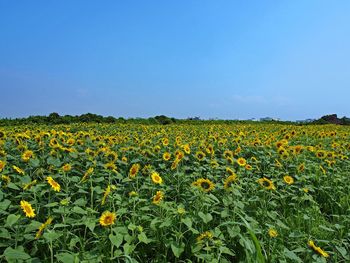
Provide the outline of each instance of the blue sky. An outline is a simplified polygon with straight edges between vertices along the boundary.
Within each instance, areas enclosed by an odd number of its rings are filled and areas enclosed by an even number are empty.
[[[32,115],[46,115],[52,112],[75,115],[90,112],[106,116],[147,117],[163,114],[179,118],[198,116],[202,118],[243,119],[271,116],[287,120],[318,118],[325,114],[336,113],[340,116],[350,116],[350,1],[294,0],[282,1],[209,1],[201,0],[155,1],[0,1],[0,117],[20,117]]]

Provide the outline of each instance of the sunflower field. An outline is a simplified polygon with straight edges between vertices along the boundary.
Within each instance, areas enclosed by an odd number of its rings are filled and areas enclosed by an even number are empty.
[[[0,127],[0,262],[215,262],[350,262],[350,131],[348,127],[328,125],[318,126],[304,126],[272,124],[202,124],[141,125],[135,124],[73,124],[69,125]]]

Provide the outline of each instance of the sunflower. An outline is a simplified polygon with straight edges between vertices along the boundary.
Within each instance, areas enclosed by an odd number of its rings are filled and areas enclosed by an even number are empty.
[[[171,170],[175,170],[177,167],[180,161],[181,160],[175,159],[171,166]]]
[[[214,168],[218,168],[219,166],[218,162],[216,160],[212,160],[210,163],[211,167]]]
[[[303,172],[305,169],[305,164],[303,163],[299,165],[297,169],[298,171],[299,172]]]
[[[5,183],[4,186],[6,186],[11,182],[11,178],[10,177],[6,175],[2,175],[1,178]]]
[[[175,153],[176,159],[180,161],[181,160],[182,160],[184,156],[184,152],[180,151],[182,150],[177,150]]]
[[[72,166],[71,165],[67,163],[68,164],[64,164],[62,167],[63,171],[67,172],[71,170],[72,168]]]
[[[33,157],[33,151],[27,150],[22,154],[22,160],[26,162],[29,161],[30,158]]]
[[[168,161],[170,160],[171,156],[172,155],[168,152],[165,152],[163,155],[163,160]]]
[[[164,193],[162,191],[158,191],[157,190],[156,195],[153,196],[153,200],[152,203],[157,205],[162,201],[164,197]]]
[[[27,190],[31,188],[31,187],[37,183],[37,180],[34,180],[29,183],[25,184],[24,183],[23,190]]]
[[[229,176],[225,179],[224,184],[224,189],[229,189],[227,188],[231,187],[232,183],[236,181],[237,180],[237,176],[234,174]]]
[[[225,159],[232,159],[233,158],[233,154],[232,151],[228,150],[225,150],[223,154]]]
[[[184,150],[186,154],[190,154],[191,150],[190,152],[190,148],[189,144],[185,144],[183,147],[183,151]]]
[[[209,231],[207,231],[201,234],[197,237],[197,242],[199,243],[204,241],[202,240],[211,240],[213,238],[213,234]]]
[[[151,178],[153,182],[153,183],[158,184],[162,184],[163,181],[160,175],[158,174],[160,173],[154,172],[151,174]]]
[[[116,214],[112,212],[108,211],[104,211],[99,220],[99,222],[101,226],[106,227],[114,224],[116,219]]]
[[[46,179],[48,183],[49,185],[50,183],[50,185],[54,191],[58,192],[60,191],[60,187],[59,183],[58,183],[50,176],[49,175]]]
[[[276,188],[273,183],[272,181],[265,177],[258,179],[258,181],[257,181],[260,185],[266,189],[271,190],[275,190]]]
[[[52,223],[53,219],[54,218],[50,217],[42,224],[41,224],[36,234],[35,239],[39,239],[42,234],[42,233],[46,227]]]
[[[115,163],[110,162],[106,164],[105,163],[104,167],[109,170],[112,171],[116,172],[117,171],[117,167]]]
[[[86,181],[89,176],[93,173],[94,169],[93,167],[90,167],[85,173],[81,180],[81,182],[82,182]]]
[[[106,153],[105,156],[106,160],[110,163],[115,162],[118,158],[118,154],[116,152],[110,151]]]
[[[294,182],[294,181],[293,177],[289,176],[290,175],[285,175],[283,178],[284,182],[289,185],[293,184]]]
[[[192,185],[197,187],[204,192],[208,193],[208,192],[212,191],[215,187],[215,184],[211,181],[208,179],[201,178],[196,181],[192,183]]]
[[[205,153],[201,151],[197,151],[199,152],[196,152],[196,158],[198,161],[202,161],[204,159],[205,155]]]
[[[245,169],[249,171],[252,170],[252,166],[250,164],[246,164],[245,167]]]
[[[110,194],[111,190],[111,186],[109,184],[105,190],[103,197],[101,201],[101,204],[104,205],[109,194]]]
[[[122,162],[127,163],[128,160],[127,157],[123,156],[122,158]]]
[[[245,166],[246,164],[246,159],[245,159],[241,157],[237,159],[237,163],[241,166]]]
[[[326,156],[326,151],[322,150],[318,150],[316,153],[316,157],[322,159],[324,159]]]
[[[20,168],[14,165],[11,167],[19,174],[20,174],[24,175],[24,171]]]
[[[319,254],[323,257],[325,258],[329,257],[329,254],[323,250],[319,247],[314,244],[314,241],[310,240],[308,242],[309,247]]]
[[[278,235],[278,233],[276,229],[272,228],[271,227],[268,231],[269,236],[272,238],[276,238]]]
[[[129,177],[134,178],[135,178],[135,177],[139,171],[140,167],[140,164],[136,163],[132,165],[129,171]]]
[[[169,144],[169,139],[167,138],[163,138],[162,141],[163,146],[168,146]]]
[[[33,209],[30,203],[26,201],[22,200],[20,203],[20,205],[24,213],[25,213],[26,217],[31,218],[33,218],[37,215],[34,213],[35,209]]]
[[[228,167],[226,167],[226,173],[230,175],[228,176],[235,175],[236,176],[235,172],[230,168]]]
[[[6,164],[6,162],[1,160],[0,161],[0,173],[2,171]]]

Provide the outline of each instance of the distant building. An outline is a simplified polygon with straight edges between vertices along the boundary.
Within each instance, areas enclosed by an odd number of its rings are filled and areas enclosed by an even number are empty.
[[[263,118],[260,118],[260,121],[280,121],[280,118],[276,118],[267,117]]]

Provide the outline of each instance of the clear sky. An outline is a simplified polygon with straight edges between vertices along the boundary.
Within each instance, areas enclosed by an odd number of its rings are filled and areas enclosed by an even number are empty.
[[[336,113],[341,117],[350,115],[350,0],[327,1],[319,0],[246,0],[237,1],[229,0],[192,0],[93,1],[64,0],[56,1],[26,1],[4,0],[0,2],[0,117],[22,117],[32,115],[47,115],[52,112],[75,115],[90,112],[106,116],[125,117],[148,117],[162,114],[173,117],[182,118],[197,116],[204,118],[240,119],[257,118],[269,116],[289,120],[321,117],[326,114]]]

